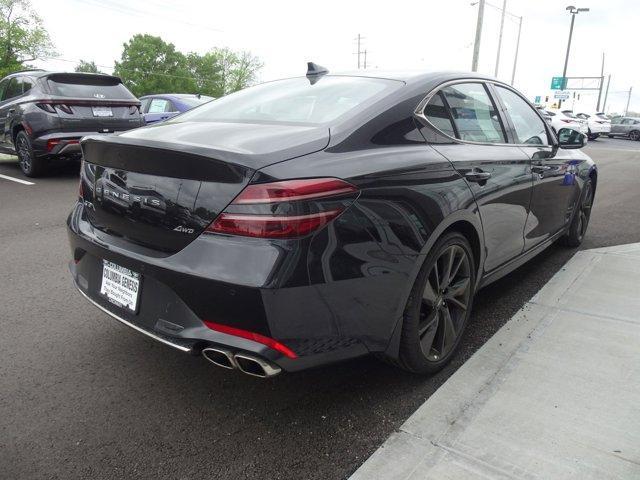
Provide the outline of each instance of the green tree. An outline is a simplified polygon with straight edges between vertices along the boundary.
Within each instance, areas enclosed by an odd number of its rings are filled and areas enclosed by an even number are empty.
[[[177,50],[173,44],[165,42],[159,37],[146,34],[135,34],[127,43],[123,44],[123,50],[120,61],[115,63],[114,75],[121,77],[130,90],[137,96],[148,94],[170,92],[194,92],[196,88],[196,83],[190,72],[186,56]]]
[[[104,73],[100,71],[99,71],[97,66],[94,61],[86,61],[81,59],[77,66],[75,68],[75,72],[94,73]]]
[[[195,80],[198,93],[219,97],[236,91],[245,88],[255,82],[258,70],[263,66],[259,59],[247,51],[235,52],[227,48],[215,48],[203,55],[192,53],[188,54],[187,58],[190,70]]]
[[[48,34],[44,27],[41,19],[34,11],[29,0],[0,0],[0,76],[25,68],[30,61],[55,55],[52,43]]]

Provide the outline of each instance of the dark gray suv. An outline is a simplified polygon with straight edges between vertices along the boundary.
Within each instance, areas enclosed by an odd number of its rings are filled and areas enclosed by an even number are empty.
[[[71,160],[80,158],[81,154],[79,143],[80,138],[89,134],[119,132],[142,126],[144,121],[140,111],[140,102],[122,83],[121,79],[111,75],[80,73],[48,72],[35,70],[11,74],[0,81],[0,116],[3,120],[0,138],[0,152],[18,155],[21,169],[26,176],[33,177],[43,174],[54,159]]]

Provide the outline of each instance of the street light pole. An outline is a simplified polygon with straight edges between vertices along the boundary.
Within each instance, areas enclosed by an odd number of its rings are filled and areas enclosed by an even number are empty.
[[[476,28],[474,46],[472,62],[472,71],[476,73],[478,66],[478,62],[480,46],[482,30],[484,10],[485,4],[485,0],[479,0],[478,14]]]
[[[519,19],[519,24],[517,40],[516,48],[513,67],[511,81],[511,85],[513,86],[515,78],[517,62],[518,58],[519,46],[521,33],[522,23],[523,18],[521,15]]]
[[[566,53],[564,66],[562,78],[566,78],[566,75],[571,44],[574,25],[576,15],[581,12],[588,12],[590,8],[577,8],[573,6],[567,6],[566,10],[570,12],[571,16],[570,30],[569,35]],[[561,98],[558,103],[558,108],[560,108],[562,104]]]
[[[631,86],[628,92],[628,96],[627,103],[625,109],[625,116],[629,115],[628,114],[629,106],[632,92],[632,88]]]
[[[499,65],[502,41],[506,8],[507,0],[503,0],[503,4],[501,16],[501,20],[499,34],[496,62],[495,65],[494,77],[498,76]]]

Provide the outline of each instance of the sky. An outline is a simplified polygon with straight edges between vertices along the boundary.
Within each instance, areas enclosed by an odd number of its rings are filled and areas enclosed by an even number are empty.
[[[355,70],[357,66],[357,34],[362,35],[361,50],[367,50],[367,68],[373,70],[470,70],[478,9],[477,0],[423,0],[395,1],[325,0],[317,1],[263,0],[221,1],[210,0],[31,0],[43,20],[58,53],[58,58],[39,61],[36,66],[49,69],[72,70],[80,59],[95,62],[109,73],[122,53],[122,44],[138,32],[160,36],[182,51],[204,53],[214,47],[229,47],[236,50],[249,50],[265,64],[259,74],[260,81],[305,74],[307,61],[314,61],[334,72]],[[605,76],[612,74],[606,110],[611,113],[624,111],[629,87],[633,88],[629,110],[640,111],[640,62],[638,58],[640,15],[640,0],[508,0],[498,74],[499,79],[510,83],[518,34],[518,17],[523,16],[522,30],[514,85],[532,101],[538,96],[552,95],[550,88],[551,77],[562,75],[571,15],[564,9],[568,5],[591,8],[589,12],[577,14],[567,76],[600,76],[603,51],[605,55]],[[485,11],[478,72],[493,75],[496,63],[502,0],[489,0]],[[598,92],[581,92],[580,99],[567,102],[577,110],[595,112]]]

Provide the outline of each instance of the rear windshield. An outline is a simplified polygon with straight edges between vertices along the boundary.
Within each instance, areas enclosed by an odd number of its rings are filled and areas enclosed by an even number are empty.
[[[600,118],[601,119],[606,120],[610,119],[605,115],[607,114],[601,113],[596,113],[596,116]]]
[[[201,98],[195,97],[179,97],[179,100],[188,106],[192,108],[208,102],[214,99],[212,98],[214,97],[204,96],[199,97]]]
[[[566,110],[561,112],[566,116],[570,118],[577,118],[572,111]]]
[[[121,83],[116,79],[112,77],[88,76],[73,76],[48,78],[49,89],[53,95],[77,98],[116,99],[135,99],[135,96]]]
[[[401,87],[404,83],[394,80],[341,76],[329,76],[319,79],[313,86],[308,79],[303,77],[265,83],[223,97],[177,117],[173,122],[192,121],[212,121],[286,123],[317,125],[330,122],[350,112],[364,108],[393,90]]]

